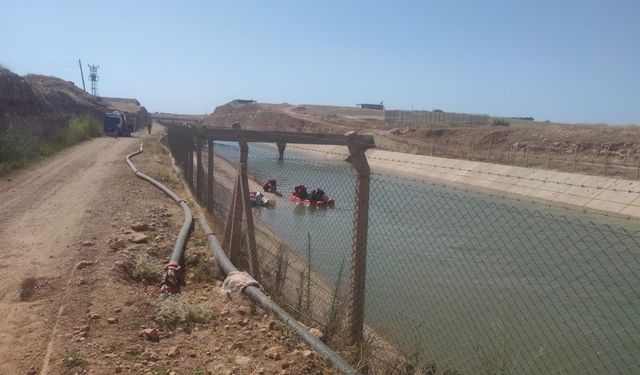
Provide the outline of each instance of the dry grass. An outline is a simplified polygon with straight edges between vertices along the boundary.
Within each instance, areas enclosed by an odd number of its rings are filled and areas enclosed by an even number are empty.
[[[160,281],[162,265],[158,260],[143,252],[141,252],[136,255],[134,262],[134,278],[139,281],[144,280],[148,282],[156,282]]]
[[[158,303],[153,319],[157,323],[162,326],[172,329],[180,327],[186,331],[191,331],[194,326],[207,323],[213,316],[210,306],[195,304],[188,301],[179,295],[173,295]]]

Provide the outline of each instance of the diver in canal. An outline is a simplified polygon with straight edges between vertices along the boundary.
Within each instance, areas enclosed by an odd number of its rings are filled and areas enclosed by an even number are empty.
[[[277,191],[277,181],[274,179],[269,179],[263,186],[263,190],[266,192],[272,193],[276,193]]]
[[[299,184],[295,186],[295,190],[294,192],[295,196],[302,200],[308,199],[309,197],[309,195],[305,186],[301,184]]]
[[[321,189],[319,188],[312,191],[309,199],[312,201],[326,201],[327,198],[325,192]]]

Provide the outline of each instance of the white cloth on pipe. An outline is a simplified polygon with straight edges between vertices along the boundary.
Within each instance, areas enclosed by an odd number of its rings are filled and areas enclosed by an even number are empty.
[[[229,296],[233,293],[238,294],[242,293],[246,287],[251,286],[262,288],[261,285],[246,272],[242,271],[233,271],[228,274],[223,283],[222,288],[222,293]]]

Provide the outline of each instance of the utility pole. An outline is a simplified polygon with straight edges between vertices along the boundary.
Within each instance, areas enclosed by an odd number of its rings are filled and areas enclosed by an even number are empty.
[[[86,89],[85,82],[83,72],[81,61],[80,58],[78,61],[81,75],[83,87],[83,89],[86,93]]]
[[[99,81],[99,77],[97,72],[99,67],[100,66],[92,65],[88,65],[90,72],[91,90],[91,94],[95,96],[98,96],[98,92],[97,83]]]

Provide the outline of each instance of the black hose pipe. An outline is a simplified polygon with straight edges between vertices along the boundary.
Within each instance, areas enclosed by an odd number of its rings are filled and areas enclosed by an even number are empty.
[[[165,297],[173,292],[177,289],[180,272],[184,257],[184,254],[193,224],[193,219],[191,210],[184,200],[179,197],[172,191],[154,179],[137,170],[136,166],[131,162],[130,158],[143,152],[143,146],[141,142],[139,150],[126,156],[126,162],[133,171],[136,176],[150,183],[159,189],[175,202],[182,208],[184,216],[184,221],[177,237],[169,263],[165,267],[161,290],[161,296]]]
[[[254,286],[248,286],[243,291],[246,296],[265,310],[274,314],[284,323],[296,332],[302,341],[307,344],[324,359],[330,363],[334,368],[343,374],[358,374],[358,372],[353,368],[341,357],[326,345],[319,339],[311,334],[305,327],[272,300],[260,289]],[[199,220],[200,227],[207,236],[207,240],[216,261],[225,276],[232,271],[238,271],[227,257],[221,245],[217,239],[213,234],[204,214],[200,213]]]

